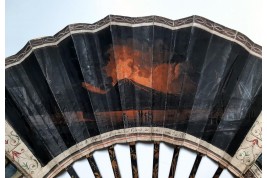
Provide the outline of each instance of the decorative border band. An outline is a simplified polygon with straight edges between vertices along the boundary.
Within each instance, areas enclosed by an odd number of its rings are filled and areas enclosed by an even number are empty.
[[[231,164],[235,165],[240,164],[239,168],[242,172],[246,172],[255,162],[262,152],[262,113],[260,113],[260,114],[255,122],[247,134],[233,158],[231,162]]]
[[[257,148],[253,146],[260,146],[259,139],[261,142],[261,128],[262,114],[260,114],[248,133],[235,155],[232,157],[224,151],[205,141],[186,133],[166,128],[156,127],[135,127],[116,130],[101,134],[87,139],[73,146],[60,154],[49,162],[46,166],[42,167],[38,161],[27,147],[22,141],[10,125],[6,122],[6,127],[5,131],[6,135],[6,146],[5,148],[6,156],[10,159],[27,175],[34,178],[46,177],[51,178],[55,176],[65,168],[75,161],[87,156],[97,150],[119,143],[127,143],[139,141],[148,141],[165,142],[174,145],[183,146],[201,153],[211,158],[230,171],[238,177],[243,177],[243,174],[249,169],[250,172],[257,169],[253,169],[254,162],[261,153],[261,147]],[[249,158],[249,162],[245,161]],[[259,171],[256,171],[258,175]]]
[[[99,140],[99,138],[90,138],[72,147],[64,152],[53,159],[53,162],[49,162],[40,172],[37,177],[42,177],[51,178],[55,176],[75,161],[85,157],[97,150],[107,148],[112,145],[120,143],[127,143],[139,141],[157,141],[164,142],[169,144],[183,146],[201,153],[208,156],[217,162],[224,167],[230,169],[232,173],[241,178],[243,173],[237,169],[239,165],[232,165],[230,164],[232,157],[225,152],[214,146],[208,143],[193,136],[191,136],[185,133],[165,128],[147,127],[137,127],[135,128],[123,129],[101,134],[102,140]],[[120,134],[124,131],[129,132],[133,132],[130,134]],[[150,132],[153,130],[155,132]]]
[[[193,26],[200,28],[209,32],[216,35],[234,42],[240,45],[246,49],[249,53],[256,56],[260,58],[262,57],[262,47],[259,45],[251,41],[248,37],[241,33],[235,30],[226,27],[222,25],[218,24],[203,17],[197,16],[196,15],[177,20],[173,20],[158,16],[136,17],[129,17],[113,15],[110,15],[93,24],[85,24],[81,23],[68,25],[68,26],[64,28],[53,36],[49,36],[35,39],[31,40],[16,54],[6,58],[5,63],[6,69],[14,65],[18,64],[26,58],[34,49],[46,46],[56,45],[57,44],[64,39],[74,33],[78,33],[89,32],[93,33],[98,31],[111,25],[115,25],[135,27],[142,26],[149,26],[153,25],[160,26],[174,30]]]
[[[6,122],[5,125],[5,155],[11,162],[15,164],[18,169],[26,176],[33,177],[37,177],[38,172],[42,170],[41,164],[39,162],[36,158],[28,148],[23,142],[11,126]]]

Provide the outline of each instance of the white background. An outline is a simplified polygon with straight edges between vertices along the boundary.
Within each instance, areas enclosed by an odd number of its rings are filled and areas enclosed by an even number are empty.
[[[232,28],[241,32],[248,36],[253,41],[261,45],[263,33],[262,26],[263,19],[262,14],[262,4],[263,0],[185,0],[116,0],[97,0],[93,1],[87,0],[6,0],[6,23],[5,21],[6,38],[5,47],[6,45],[5,55],[9,56],[19,51],[26,43],[30,39],[53,35],[60,30],[69,24],[74,23],[93,23],[110,14],[130,16],[136,16],[157,15],[173,19],[178,19],[193,15],[200,15],[225,26]]]
[[[266,16],[263,18],[263,0],[182,0],[113,0],[60,0],[8,0],[0,2],[6,4],[0,5],[3,23],[1,30],[3,30],[1,38],[0,55],[1,53],[3,72],[4,70],[4,58],[16,53],[25,45],[28,40],[44,36],[49,36],[53,35],[67,25],[73,23],[93,23],[110,14],[130,16],[136,16],[157,15],[172,19],[178,19],[193,15],[199,15],[223,25],[241,32],[247,36],[253,41],[261,45],[266,42],[266,33],[267,28],[263,29],[265,23],[267,23]],[[4,132],[4,107],[1,107],[2,119],[2,131]],[[1,83],[4,84],[4,75],[1,75]],[[4,85],[2,89],[2,98],[4,98]],[[1,143],[4,143],[3,139],[4,133],[2,133]],[[4,159],[4,145],[3,145],[2,155]],[[2,168],[4,168],[3,159],[2,160]],[[266,133],[267,128],[262,130]],[[263,118],[265,112],[263,108]],[[264,77],[265,70],[262,72]],[[265,96],[264,91],[262,96]]]

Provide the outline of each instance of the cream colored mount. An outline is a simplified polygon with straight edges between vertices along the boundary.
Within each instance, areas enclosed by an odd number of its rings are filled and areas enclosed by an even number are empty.
[[[165,128],[155,127],[138,127],[116,130],[93,137],[87,139],[73,146],[53,159],[46,165],[43,168],[38,161],[9,124],[6,122],[5,126],[6,142],[5,153],[8,158],[27,176],[35,178],[45,177],[50,178],[55,177],[57,174],[77,160],[82,158],[97,150],[119,143],[127,143],[137,141],[158,141],[165,142],[170,144],[183,146],[206,155],[217,162],[238,177],[243,177],[247,170],[250,170],[257,178],[261,178],[261,171],[254,163],[262,151],[261,146],[261,132],[262,127],[261,123],[262,119],[261,113],[248,133],[235,155],[232,157],[224,151],[200,139],[186,133],[181,132]],[[250,159],[249,163],[244,160],[248,160],[247,155]],[[242,154],[245,148],[246,155]]]

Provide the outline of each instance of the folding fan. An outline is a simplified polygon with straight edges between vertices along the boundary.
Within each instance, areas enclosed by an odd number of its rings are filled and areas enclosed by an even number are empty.
[[[262,72],[261,47],[254,43],[241,33],[218,24],[199,16],[193,16],[178,20],[172,20],[157,16],[139,17],[135,18],[110,15],[94,24],[71,24],[53,36],[30,40],[23,49],[13,56],[6,58],[6,99],[6,131],[5,149],[6,157],[27,177],[54,177],[64,169],[75,176],[75,172],[71,166],[77,160],[87,157],[96,177],[102,177],[92,156],[93,151],[108,148],[114,171],[115,177],[120,177],[113,146],[119,143],[129,143],[132,156],[133,176],[137,176],[135,149],[135,141],[155,142],[154,151],[158,153],[158,143],[164,142],[175,146],[172,168],[176,164],[179,149],[186,148],[213,160],[236,176],[241,177],[246,176],[259,177],[260,168],[256,161],[261,154],[261,114]],[[171,169],[170,177],[176,171]],[[154,157],[155,164],[159,161]],[[153,177],[158,176],[156,171]]]

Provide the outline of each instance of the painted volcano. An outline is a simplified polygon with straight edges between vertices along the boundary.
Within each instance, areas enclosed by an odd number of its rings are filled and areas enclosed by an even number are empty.
[[[38,161],[43,166],[71,147],[89,138],[121,129],[125,131],[124,135],[131,135],[139,131],[133,128],[151,127],[170,129],[184,133],[205,141],[233,157],[251,127],[261,112],[262,72],[261,47],[251,41],[242,34],[217,24],[201,17],[195,16],[175,21],[155,16],[139,18],[129,18],[117,16],[109,16],[95,24],[78,24],[70,25],[52,37],[47,37],[30,41],[19,53],[6,59],[6,121],[15,131],[31,151]],[[126,129],[130,129],[130,133],[126,133]]]

